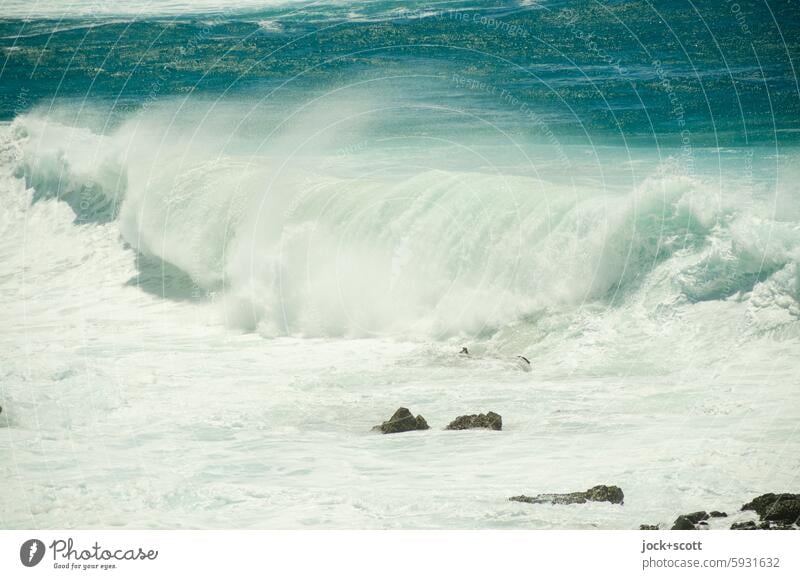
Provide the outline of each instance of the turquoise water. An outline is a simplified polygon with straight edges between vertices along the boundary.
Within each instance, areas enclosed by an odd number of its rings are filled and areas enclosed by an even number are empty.
[[[289,2],[261,8],[233,3],[225,8],[210,5],[159,10],[159,3],[133,4],[117,15],[108,7],[68,11],[10,4],[0,24],[3,54],[0,118],[9,119],[34,107],[65,99],[102,105],[120,116],[164,98],[218,97],[245,94],[296,106],[319,93],[362,82],[369,93],[400,92],[408,111],[394,111],[387,123],[460,135],[467,114],[475,114],[519,136],[541,138],[546,130],[585,142],[599,140],[655,146],[682,142],[681,132],[688,129],[693,145],[723,146],[796,141],[800,114],[795,66],[800,16],[791,2],[717,2],[493,2],[479,7],[469,2],[432,3],[371,1],[351,3]],[[453,107],[462,114],[459,120],[419,117],[415,107]],[[532,122],[525,112],[537,114],[543,122]]]
[[[701,509],[733,510],[756,494],[791,489],[800,471],[798,439],[800,334],[800,87],[796,78],[800,15],[791,2],[267,2],[196,2],[103,4],[5,2],[0,19],[0,290],[4,306],[0,354],[0,477],[0,527],[510,528],[635,528]],[[626,506],[592,505],[566,508],[508,503],[508,495],[576,491],[602,483],[622,486]],[[433,430],[383,437],[368,432],[401,405],[425,416]],[[441,431],[456,414],[491,411],[503,414],[503,433]]]

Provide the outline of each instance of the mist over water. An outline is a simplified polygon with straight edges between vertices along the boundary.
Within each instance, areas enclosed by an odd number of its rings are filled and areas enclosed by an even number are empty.
[[[793,485],[800,465],[793,428],[798,415],[797,361],[800,350],[800,191],[795,19],[783,5],[773,7],[784,38],[777,43],[773,19],[756,5],[743,7],[744,21],[722,3],[695,8],[713,30],[713,41],[702,19],[671,6],[658,9],[671,28],[653,21],[654,7],[631,1],[600,6],[506,3],[481,10],[465,2],[440,11],[421,4],[275,2],[268,6],[146,3],[102,14],[54,4],[41,8],[11,4],[0,25],[4,63],[0,101],[0,290],[5,306],[0,382],[0,470],[12,486],[0,499],[0,524],[9,527],[236,527],[631,528],[701,508],[733,509],[751,495]],[[619,484],[626,492],[625,510],[603,506],[558,510],[507,503],[518,492],[579,490],[600,483]],[[425,415],[434,430],[391,437],[369,436],[368,429],[402,405]],[[438,429],[458,414],[490,410],[503,414],[504,433],[445,433]],[[531,373],[516,362],[519,354],[532,360]],[[455,355],[466,344],[472,357]]]

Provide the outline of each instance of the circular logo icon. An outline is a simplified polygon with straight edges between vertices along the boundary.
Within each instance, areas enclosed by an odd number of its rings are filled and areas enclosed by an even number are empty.
[[[45,546],[43,542],[37,539],[30,539],[23,543],[20,549],[20,559],[23,565],[27,567],[33,567],[40,563],[45,554]]]

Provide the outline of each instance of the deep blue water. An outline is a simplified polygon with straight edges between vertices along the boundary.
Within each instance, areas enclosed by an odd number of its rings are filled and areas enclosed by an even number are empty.
[[[572,139],[593,144],[678,145],[690,139],[693,146],[721,146],[796,142],[800,133],[800,88],[795,71],[800,53],[800,8],[796,1],[677,1],[668,2],[614,1],[520,3],[515,1],[426,3],[421,2],[291,3],[263,9],[228,8],[192,13],[191,9],[164,14],[146,7],[123,14],[82,12],[59,15],[57,9],[23,19],[24,6],[0,21],[0,119],[8,120],[32,108],[72,103],[110,111],[112,120],[159,101],[176,97],[243,96],[282,108],[343,87],[358,86],[375,99],[391,99],[394,110],[383,122],[431,134],[496,131],[538,139]],[[484,123],[465,122],[473,114]]]

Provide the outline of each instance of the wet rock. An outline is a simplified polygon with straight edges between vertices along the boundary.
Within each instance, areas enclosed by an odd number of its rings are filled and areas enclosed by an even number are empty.
[[[605,502],[609,502],[615,504],[622,504],[624,499],[624,492],[617,486],[598,485],[587,490],[587,498],[592,501]]]
[[[773,521],[789,525],[796,524],[800,524],[800,494],[784,493],[768,493],[755,498],[742,506],[742,510],[752,510],[756,512],[762,521]]]
[[[730,530],[756,530],[758,527],[755,521],[746,521],[742,522],[738,522],[731,525]]]
[[[712,511],[708,513],[711,518],[724,518],[728,516],[729,515],[725,512],[717,511]]]
[[[384,422],[381,425],[373,427],[373,431],[379,431],[384,434],[388,434],[404,432],[416,430],[426,430],[430,427],[421,415],[414,417],[412,413],[405,407],[401,407],[395,412],[389,420]]]
[[[640,525],[639,530],[659,530],[659,528],[660,528],[658,524],[654,525],[653,525],[644,524]]]
[[[589,502],[609,502],[613,504],[623,504],[624,494],[622,490],[616,486],[598,485],[582,492],[562,493],[549,493],[532,496],[521,495],[508,498],[510,501],[521,502],[536,504],[556,504],[560,505],[577,504],[583,504]]]
[[[681,515],[675,521],[670,530],[696,530],[695,524],[689,519],[685,516]]]
[[[491,411],[486,414],[468,415],[459,416],[446,427],[446,430],[460,430],[482,428],[496,430],[502,430],[502,417],[496,413]]]

